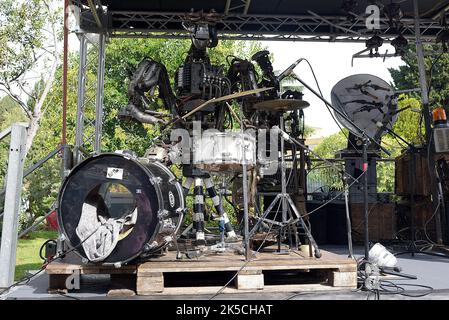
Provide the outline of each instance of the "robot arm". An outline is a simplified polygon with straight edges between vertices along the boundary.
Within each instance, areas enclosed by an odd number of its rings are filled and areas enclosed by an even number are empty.
[[[124,118],[130,118],[138,121],[144,123],[154,124],[160,122],[164,123],[165,121],[159,118],[160,114],[156,113],[150,114],[145,110],[145,106],[150,102],[145,95],[147,93],[153,94],[157,86],[158,88],[159,96],[163,101],[166,108],[172,112],[172,114],[176,114],[176,99],[170,85],[168,74],[164,65],[151,59],[145,59],[139,63],[139,64],[131,79],[128,89],[129,105],[121,109],[119,113],[119,117]]]

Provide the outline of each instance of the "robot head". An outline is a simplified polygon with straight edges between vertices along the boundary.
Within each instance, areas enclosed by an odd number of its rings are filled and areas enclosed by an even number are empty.
[[[216,24],[220,19],[220,17],[214,10],[207,14],[202,11],[196,12],[191,11],[190,13],[185,16],[185,20],[183,24],[184,29],[190,32],[193,45],[198,49],[203,50],[217,46],[218,42],[217,32],[216,28]]]
[[[191,39],[193,44],[196,48],[200,50],[204,50],[207,48],[211,48],[215,47],[218,43],[218,39],[216,30],[215,26],[212,26],[207,23],[194,23],[196,24],[189,23],[185,23],[183,27],[191,33]]]

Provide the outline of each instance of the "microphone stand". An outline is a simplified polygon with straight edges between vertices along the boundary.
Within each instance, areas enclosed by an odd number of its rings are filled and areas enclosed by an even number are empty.
[[[382,147],[380,143],[370,136],[350,119],[345,113],[340,110],[336,108],[330,103],[319,93],[310,86],[296,75],[293,71],[290,76],[299,82],[321,100],[328,106],[336,113],[348,122],[357,133],[362,137],[363,145],[363,187],[364,219],[364,227],[365,235],[364,239],[365,259],[367,262],[369,259],[369,221],[368,198],[368,147],[369,141],[375,145],[388,155],[392,155],[389,151]]]

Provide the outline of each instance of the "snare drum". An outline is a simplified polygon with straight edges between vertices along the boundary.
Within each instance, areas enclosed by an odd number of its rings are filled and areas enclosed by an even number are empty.
[[[256,164],[256,139],[247,133],[233,132],[219,132],[209,133],[205,132],[201,138],[194,141],[193,160],[195,165],[202,170],[213,172],[237,172],[243,170],[243,164],[246,164],[248,170],[252,169]]]

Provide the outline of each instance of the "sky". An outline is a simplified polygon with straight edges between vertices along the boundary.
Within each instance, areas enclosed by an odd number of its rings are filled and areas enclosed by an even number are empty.
[[[284,70],[299,58],[306,58],[311,64],[314,70],[324,96],[329,102],[331,89],[338,81],[350,75],[364,73],[375,75],[383,79],[389,83],[393,81],[387,68],[397,68],[404,63],[399,57],[387,58],[384,63],[383,58],[359,59],[354,59],[354,66],[351,68],[351,63],[352,55],[366,48],[364,43],[325,43],[268,41],[263,43],[274,56],[273,66],[275,70]],[[306,125],[321,128],[321,135],[326,136],[338,132],[338,127],[327,110],[323,102],[306,89],[303,90],[304,95],[303,99],[309,102],[310,106],[304,110]],[[304,81],[316,90],[316,85],[307,63],[302,62],[295,68],[294,72]],[[379,52],[384,53],[388,48],[388,53],[394,53],[394,48],[389,45],[383,45]]]

